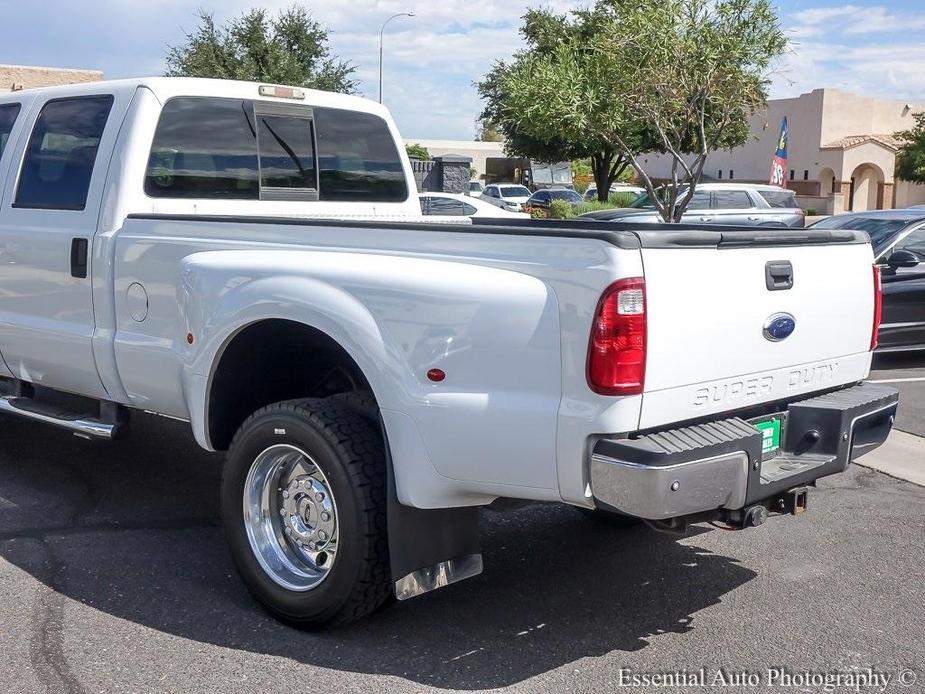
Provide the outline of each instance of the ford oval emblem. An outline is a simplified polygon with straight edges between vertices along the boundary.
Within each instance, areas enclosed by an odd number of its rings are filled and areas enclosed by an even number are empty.
[[[788,313],[778,313],[769,317],[764,324],[763,329],[763,334],[766,339],[773,342],[778,342],[783,340],[790,336],[794,331],[796,326],[795,317]]]

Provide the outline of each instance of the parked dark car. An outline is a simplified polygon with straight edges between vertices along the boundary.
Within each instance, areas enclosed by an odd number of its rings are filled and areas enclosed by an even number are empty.
[[[871,238],[876,263],[881,267],[883,294],[883,310],[878,352],[925,350],[925,209],[905,209],[901,210],[884,210],[850,213],[829,217],[811,226],[815,229],[852,229],[866,231]]]
[[[524,205],[525,208],[532,208],[549,209],[550,205],[553,200],[564,200],[574,205],[583,202],[582,196],[573,190],[562,188],[552,188],[540,190],[533,193]]]

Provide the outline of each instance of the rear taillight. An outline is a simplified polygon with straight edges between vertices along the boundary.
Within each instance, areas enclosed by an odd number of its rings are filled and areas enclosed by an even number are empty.
[[[646,353],[646,314],[645,283],[643,278],[622,279],[607,288],[599,302],[592,326],[587,367],[587,377],[589,385],[595,392],[606,395],[631,395],[643,393]]]
[[[876,349],[878,345],[878,335],[882,317],[882,284],[880,268],[874,264],[873,269],[874,303],[874,310],[870,349],[872,351]]]

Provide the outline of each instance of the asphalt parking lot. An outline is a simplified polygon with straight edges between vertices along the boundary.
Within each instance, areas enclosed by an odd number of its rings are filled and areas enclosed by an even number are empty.
[[[145,416],[134,419],[132,437],[109,444],[89,443],[30,422],[3,418],[0,427],[0,692],[252,692],[256,691],[405,692],[495,689],[524,692],[653,691],[643,687],[620,687],[620,674],[706,670],[764,674],[768,665],[818,673],[874,669],[894,677],[889,691],[920,692],[925,681],[925,581],[925,489],[860,466],[822,482],[804,516],[775,518],[760,528],[734,534],[700,526],[681,540],[639,527],[621,530],[596,526],[571,509],[540,504],[505,514],[486,512],[484,520],[484,575],[388,609],[359,624],[328,633],[305,633],[278,624],[258,610],[233,572],[216,517],[220,457],[199,452],[182,424]],[[904,384],[905,427],[920,426],[908,412],[925,400],[925,382]],[[903,689],[895,678],[907,670],[918,673],[919,683]],[[706,686],[702,691],[765,691],[759,688]],[[895,375],[893,369],[878,369],[876,376]],[[823,691],[814,686],[787,691]]]
[[[883,355],[875,357],[870,378],[888,383],[900,389],[901,397],[901,405],[898,415],[896,425],[900,430],[925,438],[925,354],[912,352]]]

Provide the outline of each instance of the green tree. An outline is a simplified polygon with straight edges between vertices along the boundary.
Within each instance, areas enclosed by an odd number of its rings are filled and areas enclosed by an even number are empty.
[[[412,144],[406,144],[405,147],[407,155],[411,158],[415,158],[426,161],[431,160],[431,156],[427,148],[417,143]]]
[[[474,140],[484,142],[499,142],[503,140],[503,136],[500,132],[495,124],[481,118],[477,118],[475,124],[476,135]]]
[[[199,12],[199,27],[187,35],[184,45],[169,47],[166,59],[168,76],[206,77],[276,83],[346,93],[355,93],[357,84],[352,77],[356,67],[332,56],[329,49],[327,31],[304,9],[293,6],[271,18],[266,10],[254,9],[232,20],[225,27],[217,27],[212,14],[203,11]]]
[[[485,104],[481,121],[494,123],[504,137],[506,150],[509,154],[547,162],[589,159],[600,202],[606,201],[609,188],[629,167],[631,161],[618,147],[614,138],[614,127],[618,129],[624,141],[641,150],[645,139],[642,124],[623,118],[613,119],[614,106],[602,100],[586,101],[575,97],[599,89],[598,59],[592,48],[605,26],[600,22],[610,5],[601,2],[597,8],[562,15],[546,10],[530,10],[524,16],[520,32],[528,46],[509,63],[498,61],[477,86]],[[554,112],[569,122],[567,128],[552,128],[539,120]],[[569,64],[550,67],[552,56],[560,55],[563,46],[570,46],[571,52]],[[527,91],[536,102],[524,100]]]
[[[516,130],[537,138],[558,137],[573,141],[594,142],[601,148],[609,147],[632,164],[664,222],[678,222],[695,192],[708,154],[718,149],[729,149],[745,144],[750,134],[749,116],[766,103],[768,78],[775,62],[788,44],[769,0],[599,0],[592,10],[572,14],[595,31],[582,35],[567,31],[550,49],[506,71],[498,88],[506,97],[502,112]],[[670,178],[656,196],[655,183],[641,165],[638,154],[643,151],[660,151],[671,159]]]
[[[918,183],[925,183],[925,113],[914,113],[915,126],[909,130],[897,132],[894,136],[899,140],[900,144],[896,157],[896,175],[903,180]]]

